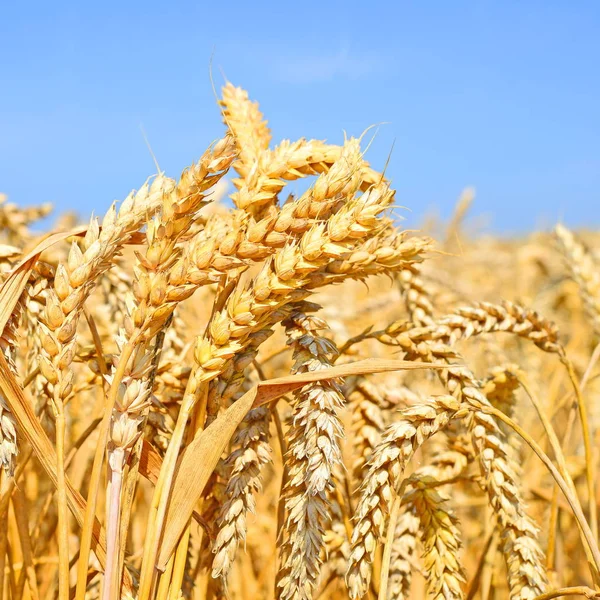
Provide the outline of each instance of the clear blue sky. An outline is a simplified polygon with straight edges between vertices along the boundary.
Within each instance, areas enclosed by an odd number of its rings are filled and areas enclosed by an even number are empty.
[[[276,139],[308,136],[340,143],[344,131],[358,136],[367,126],[385,121],[368,155],[375,167],[382,167],[393,143],[394,147],[388,171],[398,192],[398,203],[411,208],[406,222],[413,227],[435,205],[447,216],[462,188],[470,184],[478,189],[474,213],[490,213],[497,231],[521,231],[560,220],[571,226],[600,226],[600,9],[598,0],[362,2],[231,2],[224,3],[139,1],[69,2],[1,2],[0,8],[0,189],[18,203],[52,201],[59,210],[74,208],[84,215],[101,211],[144,181],[155,169],[139,128],[142,123],[162,169],[173,176],[199,156],[207,145],[223,132],[209,77],[211,54],[216,84],[220,87],[224,75],[259,100]]]

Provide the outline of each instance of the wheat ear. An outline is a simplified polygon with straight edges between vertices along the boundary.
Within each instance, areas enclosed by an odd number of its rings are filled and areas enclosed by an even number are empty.
[[[270,447],[268,442],[270,413],[269,407],[260,407],[249,412],[233,441],[234,450],[229,456],[226,463],[229,478],[225,492],[225,500],[218,517],[218,531],[213,550],[215,554],[212,566],[212,577],[226,577],[233,563],[238,546],[246,537],[246,524],[247,514],[254,512],[255,505],[254,494],[261,489],[261,467],[271,461]]]
[[[598,267],[589,251],[579,239],[567,228],[559,224],[555,229],[555,235],[566,260],[569,269],[573,278],[579,287],[580,292],[587,314],[591,321],[596,335],[600,335],[600,275]]]
[[[461,536],[456,517],[447,509],[447,498],[436,489],[430,488],[420,480],[416,486],[413,479],[413,489],[407,493],[404,500],[413,505],[416,513],[420,520],[419,532],[423,549],[423,565],[427,582],[428,596],[436,600],[460,600],[465,597],[461,586],[465,581],[464,575],[459,554]]]
[[[295,396],[286,460],[288,478],[284,492],[286,513],[285,536],[280,548],[280,570],[278,577],[279,598],[283,600],[310,600],[321,570],[325,528],[330,518],[331,508],[328,496],[334,485],[333,471],[342,464],[339,443],[343,430],[337,413],[343,405],[343,397],[338,384],[334,381],[323,381],[303,387]],[[295,364],[292,371],[299,373],[329,368],[338,349],[330,341],[317,333],[327,325],[321,320],[304,313],[301,304],[284,323],[294,352]]]
[[[378,541],[382,539],[385,531],[385,514],[390,508],[393,495],[399,493],[404,479],[403,475],[406,465],[418,447],[444,427],[459,414],[460,404],[453,396],[440,396],[431,399],[428,403],[404,409],[400,418],[388,428],[382,439],[369,458],[367,465],[368,470],[361,488],[360,500],[355,512],[356,523],[353,534],[351,551],[347,576],[347,582],[352,599],[366,595],[371,577],[371,567]]]

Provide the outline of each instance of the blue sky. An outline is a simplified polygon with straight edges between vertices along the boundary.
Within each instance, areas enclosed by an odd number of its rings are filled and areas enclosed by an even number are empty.
[[[600,5],[596,0],[563,1],[504,1],[340,2],[234,2],[222,3],[137,1],[70,2],[1,2],[0,21],[0,188],[16,203],[54,202],[58,210],[75,209],[83,215],[104,211],[113,199],[121,199],[155,170],[140,129],[142,124],[162,169],[174,176],[200,156],[205,147],[224,132],[208,75],[211,56],[215,81],[218,87],[227,79],[248,89],[269,120],[275,140],[305,136],[341,143],[344,133],[359,135],[371,124],[383,123],[367,155],[375,167],[382,167],[393,145],[388,172],[398,192],[398,203],[412,210],[404,215],[412,228],[434,207],[448,216],[463,186],[474,185],[478,193],[473,213],[489,215],[494,230],[509,232],[548,226],[560,219],[571,227],[600,226]]]

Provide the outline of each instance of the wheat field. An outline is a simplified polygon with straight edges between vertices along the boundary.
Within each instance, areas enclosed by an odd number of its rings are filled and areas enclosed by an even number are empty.
[[[0,372],[0,595],[2,599],[279,600],[542,599],[565,597],[600,598],[600,554],[598,534],[600,403],[600,237],[594,232],[573,232],[558,223],[553,232],[509,238],[475,234],[465,219],[474,191],[465,189],[448,224],[429,218],[418,232],[403,229],[393,188],[380,165],[368,165],[365,139],[347,138],[341,146],[316,140],[274,141],[262,113],[242,89],[226,83],[220,101],[224,135],[175,180],[159,172],[102,216],[82,225],[66,213],[46,234],[39,231],[52,209],[48,205],[20,208],[3,197],[0,205],[1,335]],[[305,192],[294,196],[287,186],[306,178]],[[231,202],[222,197],[225,178],[232,179]]]

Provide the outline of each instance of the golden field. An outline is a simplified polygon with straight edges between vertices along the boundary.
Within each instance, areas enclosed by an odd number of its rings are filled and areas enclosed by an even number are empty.
[[[175,180],[159,172],[100,218],[81,225],[65,214],[47,234],[38,233],[35,222],[49,214],[50,206],[20,208],[4,199],[0,205],[2,353],[0,360],[0,514],[0,597],[7,599],[236,599],[539,599],[600,596],[600,554],[598,532],[600,412],[600,285],[598,233],[557,229],[514,238],[476,234],[465,219],[474,192],[465,189],[448,224],[429,219],[419,231],[405,231],[396,213],[395,193],[381,166],[366,163],[364,139],[347,138],[341,147],[316,140],[273,141],[264,116],[243,90],[227,83],[222,92],[223,136]],[[226,177],[233,178],[232,209],[221,198]],[[288,192],[288,183],[307,178],[306,191],[296,197]]]

